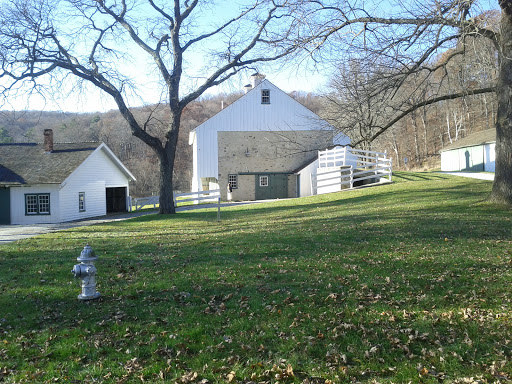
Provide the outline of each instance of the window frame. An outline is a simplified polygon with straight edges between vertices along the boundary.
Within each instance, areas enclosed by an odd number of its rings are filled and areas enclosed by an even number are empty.
[[[262,89],[261,92],[261,104],[270,104],[270,89]]]
[[[262,187],[268,187],[269,185],[269,176],[267,175],[263,175],[259,176],[259,186]],[[263,180],[266,180],[264,183]]]
[[[47,215],[51,215],[51,202],[50,193],[26,193],[25,196],[25,215],[28,216]],[[30,203],[30,210],[29,207],[29,198],[34,198],[35,196],[35,201]],[[47,210],[43,209],[47,206]]]
[[[234,189],[238,189],[238,174],[228,174],[228,183],[231,183],[231,188]],[[233,182],[234,179],[234,184]]]
[[[79,212],[86,212],[86,205],[85,196],[85,192],[79,192],[79,198],[78,202]]]

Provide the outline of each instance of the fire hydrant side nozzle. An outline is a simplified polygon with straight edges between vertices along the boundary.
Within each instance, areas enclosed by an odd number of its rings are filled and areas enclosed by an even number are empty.
[[[92,248],[87,244],[77,259],[80,263],[73,266],[72,272],[75,278],[81,278],[81,283],[82,293],[78,295],[78,300],[91,300],[100,297],[100,293],[96,291],[96,268],[93,263],[98,259]]]

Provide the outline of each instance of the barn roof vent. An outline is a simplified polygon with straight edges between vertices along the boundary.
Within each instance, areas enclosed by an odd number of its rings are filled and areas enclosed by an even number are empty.
[[[252,88],[254,88],[260,84],[265,78],[265,75],[258,73],[253,73],[255,74],[251,75],[251,84]]]

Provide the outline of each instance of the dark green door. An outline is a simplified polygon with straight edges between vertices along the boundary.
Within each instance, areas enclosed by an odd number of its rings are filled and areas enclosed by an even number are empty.
[[[8,188],[0,188],[0,225],[3,225],[10,224],[10,189]]]
[[[255,176],[255,196],[256,200],[260,200],[282,198],[288,198],[288,174],[260,174]]]

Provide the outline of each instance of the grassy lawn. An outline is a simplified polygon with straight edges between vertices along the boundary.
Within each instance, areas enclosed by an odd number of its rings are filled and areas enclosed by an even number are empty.
[[[512,241],[512,210],[483,203],[492,183],[430,173],[397,173],[394,184],[322,196],[222,209],[222,222],[216,223],[216,209],[185,212],[172,216],[149,215],[132,220],[63,231],[0,246],[0,382],[11,383],[55,382],[72,383],[252,383],[475,383],[510,382],[512,378],[512,325],[511,321]],[[79,284],[69,273],[86,242],[98,253],[98,286],[102,298],[91,302],[78,302]]]

